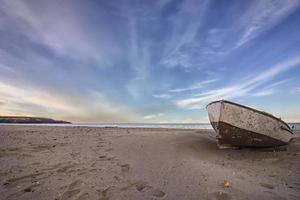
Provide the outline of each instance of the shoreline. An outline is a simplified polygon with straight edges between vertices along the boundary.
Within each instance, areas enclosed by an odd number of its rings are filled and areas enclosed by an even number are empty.
[[[1,199],[106,199],[239,199],[297,199],[300,195],[300,137],[294,138],[292,142],[282,150],[259,149],[223,150],[218,149],[212,130],[204,129],[129,128],[105,128],[54,126],[12,126],[0,125],[0,184]]]
[[[201,129],[208,130],[213,130],[212,126],[210,124],[206,123],[202,123],[196,124],[197,123],[189,124],[179,124],[181,123],[174,124],[170,124],[150,123],[104,123],[96,124],[98,123],[92,124],[88,123],[86,124],[82,123],[62,124],[36,124],[8,123],[0,123],[0,127],[3,126],[24,126],[31,127],[29,126],[38,127],[72,127],[93,128],[122,128],[129,129],[133,128],[160,129],[176,129],[197,130]]]
[[[210,123],[82,123],[60,124],[54,124],[56,123],[50,124],[52,123],[48,124],[39,123],[35,124],[25,123],[0,123],[0,127],[3,126],[24,126],[28,127],[32,126],[51,127],[73,127],[94,128],[130,128],[139,128],[160,129],[178,129],[197,130],[213,130],[213,128]],[[300,123],[287,123],[293,130],[296,134],[296,135],[300,135]]]

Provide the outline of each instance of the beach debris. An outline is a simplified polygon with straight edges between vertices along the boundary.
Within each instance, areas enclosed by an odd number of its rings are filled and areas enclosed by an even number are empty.
[[[25,187],[24,192],[32,192],[34,191],[30,188],[26,188]]]
[[[8,185],[10,183],[6,181],[6,182],[3,183],[3,185]]]
[[[41,184],[40,183],[39,181],[33,181],[31,182],[37,185]]]
[[[225,180],[224,183],[224,187],[228,188],[229,186],[230,188],[230,184],[229,181]]]

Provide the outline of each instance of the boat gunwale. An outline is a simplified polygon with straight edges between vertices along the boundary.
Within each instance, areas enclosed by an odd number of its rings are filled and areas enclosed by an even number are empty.
[[[223,102],[238,106],[244,108],[257,112],[264,115],[272,118],[281,122],[285,125],[286,125],[288,129],[292,132],[292,130],[287,123],[282,120],[283,119],[278,118],[273,115],[263,111],[257,110],[257,109],[246,106],[236,103],[226,100],[216,100],[218,101],[213,101],[206,105],[206,110],[208,106],[215,103],[221,102],[221,103]]]

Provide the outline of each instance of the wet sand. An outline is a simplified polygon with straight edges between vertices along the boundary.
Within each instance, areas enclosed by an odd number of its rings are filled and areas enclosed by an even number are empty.
[[[218,149],[212,130],[147,129],[91,128],[73,127],[8,126],[0,126],[0,199],[43,199],[47,200],[88,199],[215,199],[219,200],[240,199],[300,199],[300,138],[295,138],[286,148],[272,149],[246,149],[236,150],[230,149],[222,150]]]

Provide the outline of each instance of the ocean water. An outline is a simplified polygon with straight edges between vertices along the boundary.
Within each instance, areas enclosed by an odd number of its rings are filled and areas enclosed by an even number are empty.
[[[295,130],[300,131],[300,123],[288,123],[288,125],[293,129],[291,130]]]
[[[71,127],[97,127],[114,128],[112,127],[121,128],[161,128],[182,129],[212,129],[212,126],[208,123],[83,123],[63,124],[22,124],[6,123],[2,123],[4,124],[0,124],[1,125],[6,125],[27,126],[50,126]]]
[[[110,128],[108,127],[125,128],[160,128],[181,129],[212,129],[212,126],[208,123],[83,123],[63,124],[8,124],[2,123],[4,124],[0,124],[1,125],[15,125],[20,126],[18,125],[33,126],[52,126],[73,127],[103,127]],[[289,123],[289,126],[294,130],[300,131],[300,123]]]
[[[79,124],[74,124],[75,126],[79,126],[98,127],[109,127],[128,128],[163,128],[182,129],[212,129],[212,126],[208,123],[118,123],[98,124],[83,124],[77,123]]]

